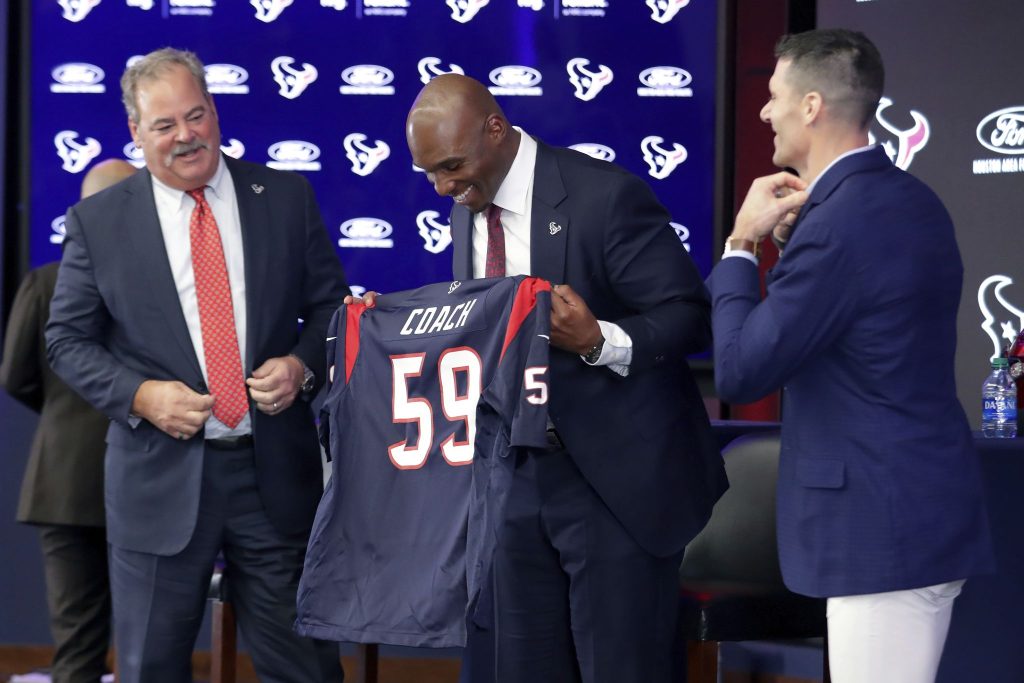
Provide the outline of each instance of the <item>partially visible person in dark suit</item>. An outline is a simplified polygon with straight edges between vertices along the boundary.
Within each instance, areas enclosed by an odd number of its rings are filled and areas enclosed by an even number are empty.
[[[17,292],[5,333],[3,359],[0,365],[0,383],[12,397],[40,414],[22,484],[17,516],[18,521],[39,527],[50,623],[55,650],[50,673],[53,683],[96,683],[106,671],[106,658],[110,640],[110,596],[103,498],[103,460],[108,418],[90,406],[52,371],[47,361],[44,334],[59,264],[55,261],[28,272]],[[130,176],[136,169],[125,160],[110,159],[94,165],[82,180],[81,197],[85,198]]]
[[[991,569],[991,547],[979,466],[968,423],[957,397],[953,368],[963,269],[951,219],[933,190],[893,164],[880,146],[869,144],[868,130],[883,92],[884,70],[879,50],[861,33],[830,28],[787,36],[775,48],[778,60],[761,117],[775,131],[773,164],[799,174],[780,173],[755,180],[738,214],[723,258],[711,275],[716,385],[725,400],[747,402],[784,387],[782,449],[779,466],[777,520],[780,560],[784,581],[795,592],[827,599],[830,670],[834,683],[932,683],[936,675],[954,603],[966,578]],[[762,302],[755,245],[772,232],[783,249]]]
[[[478,676],[480,681],[641,681],[651,683],[668,680],[677,603],[679,563],[686,543],[703,527],[726,484],[722,460],[685,357],[710,345],[709,297],[697,269],[669,225],[670,216],[643,181],[619,167],[570,150],[554,148],[512,126],[483,84],[462,75],[443,75],[422,88],[407,119],[407,139],[414,163],[423,170],[439,195],[452,198],[453,273],[456,280],[528,273],[553,282],[550,372],[550,448],[519,453],[493,568],[496,661]]]
[[[300,683],[336,683],[343,678],[336,644],[301,638],[291,628],[296,616],[296,591],[312,521],[323,489],[320,450],[309,400],[325,378],[325,328],[347,290],[342,269],[322,222],[311,187],[304,177],[223,156],[217,109],[206,85],[203,65],[193,53],[166,48],[148,54],[127,69],[120,84],[132,139],[144,154],[146,169],[119,185],[84,200],[67,211],[66,242],[46,332],[48,354],[55,371],[112,421],[107,436],[105,491],[118,677],[121,683],[180,683],[191,680],[191,653],[202,619],[214,559],[223,552],[238,622],[261,680]]]

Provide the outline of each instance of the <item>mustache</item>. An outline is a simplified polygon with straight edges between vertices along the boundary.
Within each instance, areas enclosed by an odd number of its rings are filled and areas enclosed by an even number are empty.
[[[170,167],[176,157],[190,153],[198,149],[204,149],[209,150],[209,144],[204,140],[196,139],[188,143],[178,143],[168,152],[163,161],[165,167]]]
[[[197,139],[189,143],[182,143],[178,144],[170,151],[169,156],[172,158],[190,153],[199,149],[209,149],[209,146],[204,140]]]

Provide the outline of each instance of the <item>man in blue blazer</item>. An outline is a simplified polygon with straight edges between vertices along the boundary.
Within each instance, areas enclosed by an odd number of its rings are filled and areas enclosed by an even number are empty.
[[[883,90],[884,71],[878,50],[862,34],[844,30],[821,30],[784,37],[776,49],[778,61],[761,117],[775,131],[774,165],[795,170],[756,180],[742,206],[722,259],[711,275],[716,382],[723,399],[747,403],[783,386],[783,431],[778,490],[778,541],[784,581],[797,593],[827,597],[831,675],[835,683],[922,683],[934,681],[954,601],[966,577],[991,568],[991,552],[978,466],[968,424],[956,395],[953,368],[962,267],[951,220],[936,195],[917,179],[894,166],[880,147],[868,145],[868,128]],[[755,246],[773,230],[783,252],[770,277],[766,298],[761,302]]]
[[[144,151],[147,170],[70,208],[66,218],[67,238],[46,332],[50,361],[58,374],[111,420],[107,438],[105,488],[118,676],[122,683],[177,683],[191,680],[190,654],[202,620],[206,592],[216,555],[223,551],[240,625],[261,680],[310,682],[342,680],[336,647],[300,638],[292,631],[296,589],[309,530],[322,489],[321,459],[308,398],[324,378],[324,335],[330,316],[348,289],[323,225],[310,186],[301,177],[226,158],[221,153],[217,111],[206,87],[202,63],[191,53],[164,48],[131,65],[121,81],[133,142]]]
[[[726,484],[721,458],[685,357],[709,345],[709,301],[697,269],[668,224],[670,217],[644,182],[618,167],[569,150],[553,148],[511,126],[485,86],[462,75],[443,75],[423,87],[407,119],[407,138],[413,158],[440,195],[452,197],[453,274],[456,279],[528,273],[554,282],[550,367],[550,449],[519,454],[494,566],[497,681],[667,681],[677,601],[679,563],[685,544],[703,527]]]

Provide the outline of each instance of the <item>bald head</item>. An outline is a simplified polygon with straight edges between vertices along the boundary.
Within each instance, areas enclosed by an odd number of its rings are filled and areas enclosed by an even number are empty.
[[[459,74],[444,74],[433,79],[423,87],[414,102],[409,115],[409,123],[418,117],[428,117],[445,116],[457,112],[478,117],[482,119],[491,114],[504,115],[499,105],[484,85],[475,79]]]
[[[137,169],[126,161],[119,159],[107,159],[96,164],[89,170],[83,179],[81,189],[81,198],[85,198],[109,187],[134,174]]]
[[[452,197],[454,201],[476,212],[483,210],[492,202],[514,160],[519,148],[519,133],[509,123],[497,102],[484,85],[474,79],[458,74],[445,74],[430,81],[421,91],[414,102],[407,119],[407,142],[415,164],[424,170],[439,195]]]

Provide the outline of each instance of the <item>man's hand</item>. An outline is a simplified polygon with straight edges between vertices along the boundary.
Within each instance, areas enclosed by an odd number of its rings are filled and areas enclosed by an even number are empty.
[[[736,217],[735,226],[729,238],[745,239],[758,242],[785,220],[791,221],[782,236],[783,227],[776,234],[782,240],[788,239],[789,231],[800,207],[806,202],[808,195],[805,190],[808,185],[799,178],[787,172],[780,172],[773,175],[759,178],[754,181]],[[791,220],[787,217],[790,212],[793,212]]]
[[[362,297],[358,297],[353,295],[347,295],[343,300],[343,304],[347,305],[363,303],[369,308],[374,307],[376,298],[380,294],[374,291],[366,291]]]
[[[211,395],[197,393],[179,381],[146,380],[140,385],[133,399],[131,410],[132,414],[147,420],[161,430],[176,439],[187,439],[195,435],[203,426],[210,415],[216,399]]]
[[[582,298],[568,285],[554,285],[552,293],[551,328],[551,345],[583,356],[602,340],[602,334],[598,322]]]
[[[278,414],[291,406],[297,396],[304,379],[304,370],[301,362],[296,356],[289,356],[269,358],[261,366],[254,370],[251,377],[246,380],[250,394],[260,411],[270,415]]]

